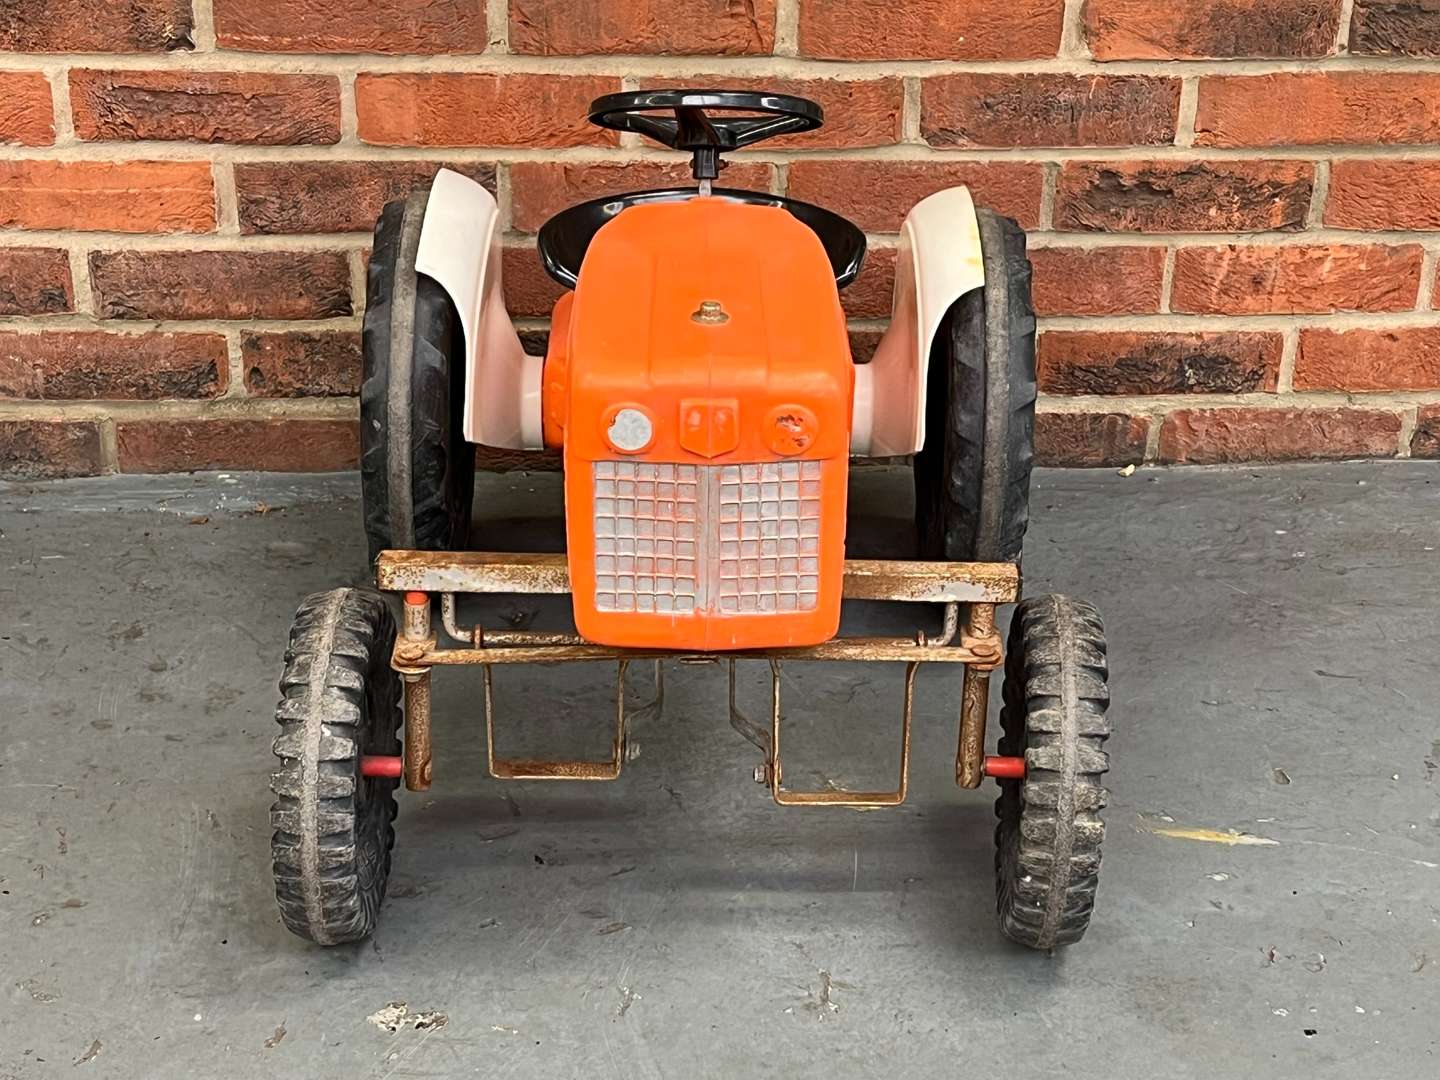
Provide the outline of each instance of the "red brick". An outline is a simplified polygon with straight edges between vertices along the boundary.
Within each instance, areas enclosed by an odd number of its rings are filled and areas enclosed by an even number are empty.
[[[237,163],[234,168],[241,232],[265,234],[305,234],[339,232],[371,232],[385,203],[429,186],[438,170],[444,166],[468,176],[495,192],[495,166],[463,162],[351,161],[264,162]]]
[[[217,469],[311,472],[351,469],[358,463],[358,424],[351,420],[277,418],[265,419],[157,420],[120,421],[116,427],[120,471],[136,473],[157,473]]]
[[[1034,269],[1033,299],[1039,315],[1084,316],[1155,313],[1159,312],[1166,250],[1162,247],[1104,247],[1091,249],[1071,247],[1032,247],[1028,253]]]
[[[0,248],[0,316],[45,315],[74,311],[70,266],[67,252],[57,249]]]
[[[1162,161],[1103,163],[1068,161],[1062,164],[1056,197],[1055,218],[1057,229],[1079,231],[1146,232],[1249,232],[1279,230],[1292,231],[1304,228],[1314,184],[1314,167],[1310,163],[1286,161]]]
[[[1395,55],[1421,57],[1440,57],[1440,5],[1433,0],[1356,0],[1350,28],[1349,52],[1359,55]]]
[[[1341,0],[1191,0],[1187,3],[1158,3],[1154,0],[1088,0],[1084,10],[1086,35],[1093,55],[1099,60],[1273,57],[1323,57],[1332,53],[1340,17]]]
[[[290,331],[269,333],[246,333],[240,338],[245,387],[252,396],[274,398],[353,396],[358,393],[361,377],[361,335],[350,331]]]
[[[30,146],[51,145],[54,141],[54,114],[50,83],[43,74],[32,72],[0,72],[0,142]]]
[[[883,335],[881,331],[868,329],[858,330],[853,328],[849,332],[849,342],[853,363],[869,363],[873,358],[875,352]]]
[[[0,160],[0,228],[136,232],[203,232],[215,227],[215,203],[211,169],[207,162],[111,162],[27,160]]]
[[[894,144],[899,140],[904,93],[902,80],[895,78],[853,79],[790,79],[771,76],[744,78],[721,75],[699,75],[682,79],[642,79],[643,89],[718,85],[729,89],[753,91],[769,91],[803,97],[819,103],[824,111],[825,125],[816,131],[769,140],[761,144],[762,149],[803,149],[854,148]]]
[[[219,47],[270,52],[369,53],[401,54],[480,53],[488,46],[486,4],[480,0],[279,0],[214,0],[214,21]]]
[[[340,141],[339,81],[334,76],[160,71],[121,71],[75,70],[70,73],[70,95],[76,135],[83,140],[185,140],[211,143],[292,144],[330,144]]]
[[[688,162],[641,161],[609,163],[525,162],[512,164],[509,168],[513,228],[526,232],[536,232],[552,215],[577,203],[603,196],[646,189],[695,186]],[[771,165],[740,159],[730,161],[719,182],[726,187],[763,191],[770,190]]]
[[[98,425],[89,421],[58,421],[0,420],[0,479],[34,480],[93,475],[102,472],[100,435]]]
[[[840,293],[842,305],[850,318],[888,318],[891,313],[896,267],[897,249],[890,247],[872,247],[867,253],[862,271],[855,281]]]
[[[939,147],[1086,146],[1123,146],[1173,143],[1176,130],[1181,80],[1166,77],[1051,74],[965,74],[934,76],[922,81],[921,135],[930,145]]]
[[[383,74],[361,73],[356,82],[359,138],[371,144],[405,146],[486,146],[551,147],[615,144],[615,134],[588,123],[588,105],[596,96],[620,90],[617,77],[522,74],[434,74],[412,73]]]
[[[1382,230],[1440,230],[1440,161],[1371,160],[1340,160],[1332,163],[1329,193],[1325,214],[1325,224],[1341,228]]]
[[[75,52],[135,53],[194,49],[191,0],[12,0],[4,6],[0,24],[0,52]]]
[[[800,0],[799,25],[799,51],[802,56],[851,60],[932,59],[980,60],[995,59],[1038,59],[1057,55],[1063,27],[1064,0],[908,0],[902,4],[889,0]]]
[[[1041,334],[1037,363],[1040,388],[1047,393],[1070,395],[1142,395],[1196,393],[1239,393],[1275,390],[1283,344],[1280,333],[1237,332],[1051,331]]]
[[[1383,144],[1432,144],[1440,141],[1440,74],[1348,71],[1213,77],[1201,79],[1196,124],[1196,145],[1230,147],[1289,145]]]
[[[98,331],[53,331],[38,333],[0,332],[0,397],[31,399],[128,399],[211,398],[224,391],[226,383],[227,355],[225,339],[217,334],[187,334],[153,333],[123,334]]]
[[[1420,246],[1344,245],[1272,246],[1232,246],[1208,248],[1190,247],[1177,250],[1171,307],[1173,311],[1208,314],[1261,314],[1328,313],[1339,311],[1405,311],[1416,307],[1424,251]]]
[[[511,52],[538,55],[690,54],[770,55],[775,41],[775,0],[747,0],[738,4],[732,0],[592,0],[588,4],[568,0],[509,0],[509,41]]]
[[[1349,392],[1440,389],[1440,326],[1380,330],[1365,329],[1346,331],[1307,328],[1302,330],[1293,378],[1295,390],[1329,390]]]
[[[1250,408],[1181,409],[1166,416],[1160,432],[1159,457],[1164,463],[1193,464],[1257,463],[1316,459],[1337,460],[1350,458],[1395,457],[1401,418],[1394,412],[1348,408]]]
[[[1428,405],[1421,407],[1418,411],[1416,428],[1413,433],[1410,445],[1410,452],[1412,457],[1424,459],[1440,459],[1440,405]]]
[[[90,274],[99,310],[104,317],[132,319],[304,319],[352,315],[349,262],[344,252],[133,251],[91,253]]]
[[[549,317],[555,303],[566,290],[546,273],[533,245],[506,246],[503,250],[502,274],[507,310],[512,317]]]
[[[1100,467],[1138,464],[1143,461],[1150,423],[1147,418],[1118,413],[1059,413],[1042,411],[1036,415],[1035,442],[1036,463],[1040,465],[1072,467]]]
[[[815,203],[844,216],[866,231],[897,233],[907,213],[924,197],[947,188],[962,185],[970,188],[977,204],[1017,220],[1025,228],[1037,227],[1043,184],[1043,167],[1037,163],[1009,162],[926,162],[846,160],[802,160],[790,164],[788,195],[801,200]]]

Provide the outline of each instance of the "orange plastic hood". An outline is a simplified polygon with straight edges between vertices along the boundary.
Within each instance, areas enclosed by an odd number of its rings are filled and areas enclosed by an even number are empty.
[[[829,260],[813,231],[782,208],[698,198],[629,208],[599,230],[586,254],[569,314],[565,359],[567,390],[563,411],[568,540],[577,625],[586,637],[609,644],[707,649],[752,648],[825,641],[838,626],[850,420],[854,378],[844,317]],[[696,532],[697,563],[678,558],[676,529]],[[685,482],[694,505],[672,504],[676,481]],[[631,489],[626,477],[642,485],[640,501],[609,496]],[[808,551],[797,571],[792,540]],[[745,480],[723,467],[744,464]]]

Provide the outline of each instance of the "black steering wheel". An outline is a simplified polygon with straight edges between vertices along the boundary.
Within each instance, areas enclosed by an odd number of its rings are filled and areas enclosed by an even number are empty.
[[[640,133],[668,147],[692,153],[692,173],[698,181],[715,180],[722,165],[718,155],[776,136],[812,130],[824,124],[821,105],[800,97],[774,93],[719,90],[654,90],[611,94],[595,99],[590,108],[589,121],[606,128]],[[657,110],[672,110],[673,116],[654,116]],[[710,116],[711,111],[746,115]]]

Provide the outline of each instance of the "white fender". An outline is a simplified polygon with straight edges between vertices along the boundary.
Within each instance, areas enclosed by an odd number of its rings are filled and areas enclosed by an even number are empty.
[[[924,445],[927,375],[932,344],[945,313],[959,297],[985,284],[978,223],[970,192],[963,186],[940,191],[919,202],[908,214],[902,227],[898,252],[891,322],[869,364],[857,365],[850,452],[868,456],[901,456],[915,453]]]
[[[502,259],[498,204],[486,189],[468,177],[443,168],[434,177],[420,236],[415,270],[440,284],[456,307],[464,333],[466,362],[463,434],[468,441],[492,447],[512,449],[543,449],[541,394],[543,359],[526,355],[504,304],[501,270]]]

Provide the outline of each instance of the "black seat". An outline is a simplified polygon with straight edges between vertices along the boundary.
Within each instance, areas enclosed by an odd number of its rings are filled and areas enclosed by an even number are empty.
[[[680,201],[696,197],[699,193],[694,187],[643,191],[603,197],[575,205],[551,217],[539,231],[538,248],[543,265],[552,278],[568,288],[574,288],[588,247],[597,231],[622,211],[632,206]],[[751,204],[782,207],[812,229],[820,240],[832,266],[838,288],[843,288],[853,281],[861,269],[866,249],[865,235],[857,226],[838,215],[815,205],[762,192],[716,188],[713,196]]]

